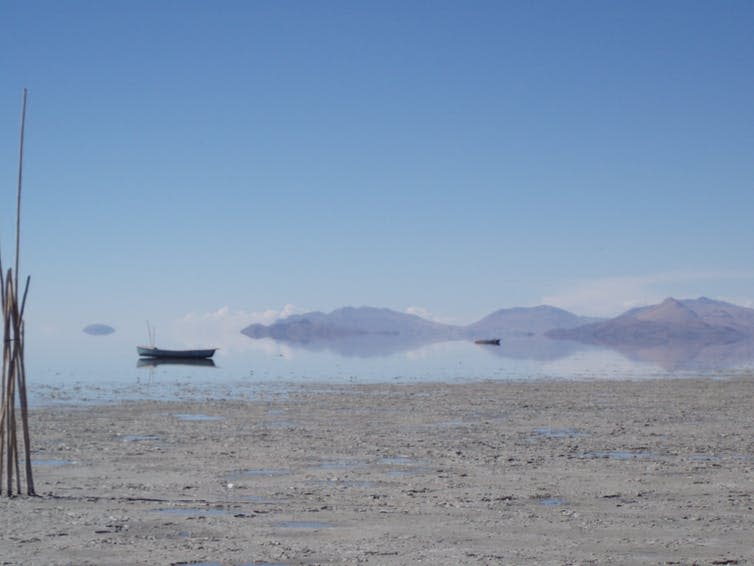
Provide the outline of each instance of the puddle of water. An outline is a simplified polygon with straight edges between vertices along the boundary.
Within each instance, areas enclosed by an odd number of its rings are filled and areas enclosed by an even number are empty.
[[[355,480],[339,479],[312,480],[306,483],[312,485],[321,485],[350,488],[361,489],[370,489],[376,487],[377,482],[369,480]]]
[[[187,421],[212,421],[223,420],[223,417],[207,415],[205,414],[173,414],[178,420]]]
[[[223,516],[231,514],[231,512],[225,509],[215,508],[160,508],[151,510],[155,512],[178,516],[190,517],[199,516]]]
[[[392,465],[407,466],[414,465],[418,462],[411,457],[397,456],[392,457],[385,457],[380,459],[378,463],[385,465]]]
[[[158,441],[161,439],[155,435],[143,434],[145,435],[124,435],[120,437],[121,441],[126,442],[137,442]]]
[[[283,521],[275,524],[278,528],[295,529],[320,529],[329,528],[332,526],[328,523],[319,521]]]
[[[421,475],[427,474],[431,472],[428,468],[417,467],[411,468],[399,470],[392,470],[387,473],[388,476],[393,477],[405,477]]]
[[[421,465],[422,463],[410,457],[402,456],[382,457],[377,463],[383,465],[396,466],[401,469],[389,470],[386,474],[392,477],[402,477],[419,475],[429,473],[429,469]]]
[[[324,460],[320,463],[319,468],[329,470],[341,470],[350,469],[363,466],[365,464],[359,460],[351,459],[333,459],[331,460]]]
[[[72,465],[76,463],[73,461],[61,459],[36,459],[31,461],[32,466],[47,466],[52,467]]]
[[[587,434],[578,430],[569,428],[556,429],[548,427],[534,428],[534,433],[540,436],[551,438],[571,438],[588,436]]]
[[[246,495],[241,497],[242,500],[258,504],[272,504],[277,502],[267,497],[254,495]]]
[[[290,475],[291,471],[287,469],[282,469],[262,468],[260,469],[252,469],[242,470],[235,472],[229,476],[229,479],[237,479],[245,477],[276,477]]]
[[[700,454],[695,454],[690,456],[690,460],[698,462],[717,462],[721,461],[721,458],[717,456]]]
[[[564,499],[556,497],[550,497],[538,499],[538,503],[545,506],[555,507],[556,506],[562,506],[566,504],[566,502]]]
[[[466,426],[471,423],[461,420],[452,420],[450,421],[445,421],[429,425],[432,428],[439,428],[443,429],[452,428],[456,428]]]
[[[591,451],[583,453],[585,458],[604,458],[618,460],[627,460],[636,459],[651,458],[655,455],[649,452],[645,451]]]

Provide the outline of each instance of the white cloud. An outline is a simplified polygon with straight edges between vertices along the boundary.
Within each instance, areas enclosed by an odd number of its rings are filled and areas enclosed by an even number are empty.
[[[228,305],[211,312],[201,313],[191,312],[172,322],[172,336],[180,343],[187,347],[213,346],[232,351],[250,349],[250,343],[255,342],[240,333],[246,326],[256,323],[268,325],[276,321],[294,314],[302,313],[306,311],[291,304],[287,304],[279,310],[273,309],[258,311],[233,310]]]
[[[685,298],[707,295],[716,298],[714,294],[703,289],[716,288],[724,281],[754,279],[754,273],[749,271],[702,271],[698,272],[665,272],[646,276],[612,277],[574,281],[564,286],[561,290],[542,298],[543,303],[563,308],[579,314],[597,316],[614,316],[634,307],[657,303],[670,296]],[[750,304],[752,299],[739,297],[728,302],[743,305]]]
[[[440,323],[449,324],[453,324],[452,320],[448,318],[437,315],[433,313],[429,310],[423,307],[417,306],[411,306],[405,309],[405,313],[415,315],[427,320]]]

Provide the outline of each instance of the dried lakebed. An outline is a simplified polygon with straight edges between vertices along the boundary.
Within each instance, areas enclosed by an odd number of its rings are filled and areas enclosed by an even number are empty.
[[[414,564],[604,564],[751,564],[754,484],[754,377],[723,381],[700,379],[629,382],[489,382],[457,384],[295,386],[248,401],[169,402],[147,401],[94,406],[37,408],[31,420],[38,497],[0,498],[0,562],[4,564]]]

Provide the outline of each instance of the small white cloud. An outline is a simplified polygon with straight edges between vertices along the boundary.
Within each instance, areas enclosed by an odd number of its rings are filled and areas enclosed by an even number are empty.
[[[175,340],[187,347],[213,346],[220,347],[226,351],[249,350],[252,340],[241,334],[241,330],[250,325],[256,323],[268,325],[294,314],[307,312],[291,304],[287,304],[279,310],[273,309],[258,312],[241,310],[234,310],[227,306],[222,307],[212,312],[201,313],[191,312],[172,322],[172,334]]]
[[[452,320],[446,317],[442,317],[433,313],[429,310],[423,307],[417,306],[410,306],[404,311],[408,314],[415,315],[427,320],[440,323],[449,324],[453,324]]]
[[[405,312],[408,314],[415,315],[427,319],[431,319],[433,315],[429,310],[423,307],[413,306],[406,308]]]

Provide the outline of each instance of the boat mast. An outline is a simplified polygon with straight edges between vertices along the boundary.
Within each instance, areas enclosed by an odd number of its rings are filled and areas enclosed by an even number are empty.
[[[149,346],[153,348],[155,347],[156,339],[156,335],[154,327],[150,325],[149,321],[146,322],[148,334]]]

